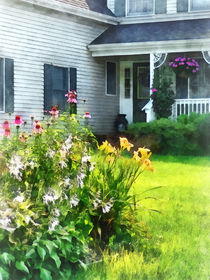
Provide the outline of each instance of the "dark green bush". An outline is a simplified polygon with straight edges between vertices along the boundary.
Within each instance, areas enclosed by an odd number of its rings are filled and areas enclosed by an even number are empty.
[[[187,155],[201,155],[210,154],[210,114],[206,114],[200,115],[193,113],[188,116],[186,115],[182,115],[178,117],[177,121],[172,120],[168,119],[161,119],[148,123],[134,123],[129,126],[127,133],[137,141],[143,142],[141,144],[149,143],[149,147],[155,152],[160,154]]]
[[[171,72],[171,68],[162,66],[161,68],[155,69],[154,79],[153,86],[153,90],[155,90],[152,95],[153,104],[153,108],[157,119],[170,117],[172,113],[172,106],[174,102],[175,95],[171,87],[172,85]]]

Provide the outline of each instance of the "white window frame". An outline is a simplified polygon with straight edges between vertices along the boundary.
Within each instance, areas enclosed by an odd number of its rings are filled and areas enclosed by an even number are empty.
[[[210,7],[206,9],[201,10],[203,9],[197,9],[195,10],[191,8],[191,5],[193,0],[188,0],[188,12],[203,12],[210,11]]]
[[[155,15],[155,1],[157,0],[153,0],[153,11],[151,12],[146,12],[138,13],[140,12],[133,13],[129,13],[129,1],[131,0],[126,0],[126,17],[142,16]],[[139,1],[141,0],[137,0],[135,1]]]
[[[0,110],[0,113],[5,113],[5,58],[4,57],[0,57],[3,59],[3,108],[4,109]]]
[[[118,66],[116,61],[108,60],[106,61],[105,62],[105,95],[108,96],[117,96],[117,69]],[[114,94],[108,94],[107,91],[107,63],[115,63],[116,67],[116,82],[115,91],[116,93]]]

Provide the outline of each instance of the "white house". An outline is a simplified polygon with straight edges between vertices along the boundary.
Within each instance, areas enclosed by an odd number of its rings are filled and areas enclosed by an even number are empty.
[[[15,114],[20,114],[26,120],[30,122],[30,115],[34,115],[38,119],[42,119],[45,111],[57,103],[61,109],[65,106],[65,93],[70,89],[76,89],[78,94],[78,113],[90,112],[92,116],[91,123],[95,132],[99,134],[105,134],[113,132],[115,119],[120,112],[126,114],[129,122],[146,120],[152,114],[150,98],[154,69],[169,61],[176,55],[188,55],[197,59],[201,67],[199,72],[194,77],[186,79],[174,76],[174,88],[176,92],[176,103],[174,107],[174,116],[193,111],[201,113],[210,112],[210,2],[205,0],[106,0],[64,0],[0,0],[0,121],[13,118]],[[87,99],[85,105],[81,99]],[[146,115],[144,106],[148,109]]]

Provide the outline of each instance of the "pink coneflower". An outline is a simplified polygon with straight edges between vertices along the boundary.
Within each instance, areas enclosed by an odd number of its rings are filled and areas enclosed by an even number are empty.
[[[70,103],[78,104],[77,103],[77,98],[76,100],[77,96],[76,91],[74,90],[72,90],[68,92],[65,96],[68,97],[68,98],[67,102]]]
[[[9,127],[5,128],[4,134],[6,137],[10,137],[11,136],[11,132]]]
[[[43,129],[40,123],[39,122],[35,124],[33,131],[36,133],[42,134],[43,130]]]
[[[85,115],[84,113],[83,118],[88,119],[92,118],[91,117],[90,113],[89,112],[85,112]]]
[[[52,116],[54,118],[58,118],[59,114],[59,111],[57,106],[53,106],[50,112],[49,110],[49,112]]]
[[[23,120],[22,120],[20,115],[17,115],[15,118],[14,124],[18,126],[22,125],[24,123]]]
[[[4,129],[10,128],[9,127],[9,121],[7,120],[5,120],[2,126],[3,128]]]
[[[157,90],[158,89],[154,88],[152,90],[153,94],[155,92],[157,92]]]

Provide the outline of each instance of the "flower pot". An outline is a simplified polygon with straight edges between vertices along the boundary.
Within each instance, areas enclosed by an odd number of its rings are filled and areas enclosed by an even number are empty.
[[[118,114],[115,124],[115,125],[117,132],[121,132],[120,133],[125,131],[126,129],[127,131],[128,126],[128,122],[126,118],[126,114]]]

